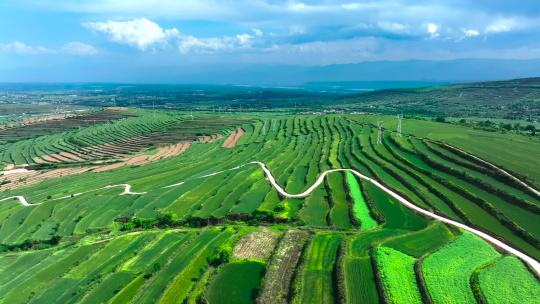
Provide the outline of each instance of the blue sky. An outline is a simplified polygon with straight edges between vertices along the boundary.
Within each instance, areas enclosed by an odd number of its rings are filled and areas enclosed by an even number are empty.
[[[81,69],[94,69],[104,73],[110,68],[128,73],[134,66],[139,71],[147,69],[187,69],[256,64],[276,64],[312,66],[386,60],[445,60],[463,58],[540,59],[540,0],[505,1],[501,0],[467,0],[419,1],[405,0],[353,1],[321,0],[317,1],[269,0],[96,0],[92,1],[44,0],[3,0],[0,4],[0,80],[5,80],[12,75],[14,79],[25,79],[30,74],[29,81],[42,79],[51,73],[64,76],[73,75],[75,81],[83,79]]]

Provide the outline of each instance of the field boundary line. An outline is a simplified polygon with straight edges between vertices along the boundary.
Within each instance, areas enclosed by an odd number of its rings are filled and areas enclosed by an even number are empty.
[[[513,175],[507,171],[500,167],[492,163],[474,155],[468,152],[454,146],[447,144],[443,144],[449,147],[459,151],[492,168],[509,177],[522,185],[540,197],[540,191],[537,190],[533,187],[524,181]]]
[[[236,170],[248,165],[258,165],[264,172],[268,181],[282,196],[289,198],[305,198],[321,184],[322,184],[329,173],[338,172],[350,172],[358,177],[371,183],[385,192],[395,199],[404,206],[422,215],[462,229],[470,232],[474,234],[495,246],[502,249],[507,252],[512,254],[519,258],[530,266],[537,276],[540,276],[540,262],[520,251],[510,246],[498,239],[488,234],[456,221],[444,217],[424,209],[412,203],[392,190],[383,185],[378,181],[363,174],[353,169],[347,169],[343,168],[335,169],[330,169],[323,172],[312,185],[302,192],[297,194],[292,194],[285,191],[276,181],[270,170],[266,166],[263,162],[257,161],[251,161],[251,162],[228,169],[204,175],[197,178],[203,178],[213,176],[227,171]],[[95,190],[107,189],[117,187],[123,187],[124,191],[119,195],[143,195],[148,192],[131,192],[131,184],[116,184],[107,186]],[[44,203],[31,204],[22,196],[12,196],[0,200],[0,202],[15,198],[25,207],[39,205]],[[183,182],[163,187],[161,188],[167,188],[182,184]],[[65,198],[71,197],[67,195]]]
[[[533,258],[518,250],[493,237],[488,234],[456,221],[449,219],[426,210],[410,202],[404,198],[380,183],[376,180],[366,176],[359,172],[353,169],[331,169],[323,172],[315,182],[308,189],[301,193],[297,194],[291,194],[285,191],[276,181],[269,169],[262,162],[254,161],[249,164],[258,164],[265,173],[269,181],[278,192],[285,197],[292,198],[302,198],[307,196],[320,185],[328,174],[333,172],[348,171],[362,179],[370,182],[391,196],[406,207],[423,215],[470,232],[498,247],[516,256],[529,265],[533,269],[537,276],[540,276],[540,263]]]

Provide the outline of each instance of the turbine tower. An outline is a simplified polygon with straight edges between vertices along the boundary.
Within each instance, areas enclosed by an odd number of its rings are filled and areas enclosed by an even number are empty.
[[[382,129],[383,121],[378,121],[377,123],[378,129],[377,140],[377,144],[382,144]]]
[[[398,114],[397,116],[398,120],[397,131],[396,129],[397,136],[401,137],[402,135],[402,126],[403,114]]]

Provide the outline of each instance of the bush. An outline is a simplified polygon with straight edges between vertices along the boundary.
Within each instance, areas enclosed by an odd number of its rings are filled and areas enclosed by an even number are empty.
[[[229,262],[230,258],[232,255],[232,248],[228,246],[226,246],[218,249],[209,257],[207,259],[208,263],[212,266],[216,267],[222,264]]]
[[[440,117],[436,117],[435,120],[437,122],[443,123],[447,121],[446,120],[445,117],[439,116]]]

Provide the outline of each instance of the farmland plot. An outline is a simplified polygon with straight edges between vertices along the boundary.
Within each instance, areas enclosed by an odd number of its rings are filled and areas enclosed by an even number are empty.
[[[297,285],[299,290],[294,299],[294,303],[333,303],[336,291],[334,289],[332,274],[334,270],[337,255],[337,251],[342,238],[340,234],[328,233],[320,233],[314,236],[314,237],[306,251],[301,272],[297,278]]]
[[[246,235],[237,243],[233,251],[234,258],[253,259],[257,259],[268,260],[268,259],[272,253],[278,239],[279,234],[267,228],[263,228],[258,231],[253,232]]]
[[[405,304],[422,303],[421,296],[416,281],[414,271],[414,265],[416,260],[414,258],[393,249],[385,247],[379,247],[375,249],[374,253],[380,279],[384,289],[384,293],[389,304],[390,303],[401,303]]]
[[[435,303],[470,303],[475,301],[470,284],[470,277],[476,268],[498,257],[499,253],[489,245],[477,237],[469,233],[465,233],[441,249],[429,256],[422,262],[422,274],[424,278],[429,295]]]
[[[237,261],[223,266],[214,279],[207,288],[206,293],[206,298],[209,304],[249,304],[254,302],[254,290],[258,287],[264,268],[264,264],[256,261]]]
[[[297,230],[288,230],[282,238],[278,245],[270,262],[263,281],[263,285],[259,296],[256,303],[262,304],[285,303],[288,295],[291,281],[303,248],[308,236],[306,232]]]
[[[479,285],[478,291],[485,300],[489,303],[531,303],[537,302],[540,297],[540,282],[523,264],[520,260],[512,256],[505,256],[479,271],[476,281]]]

